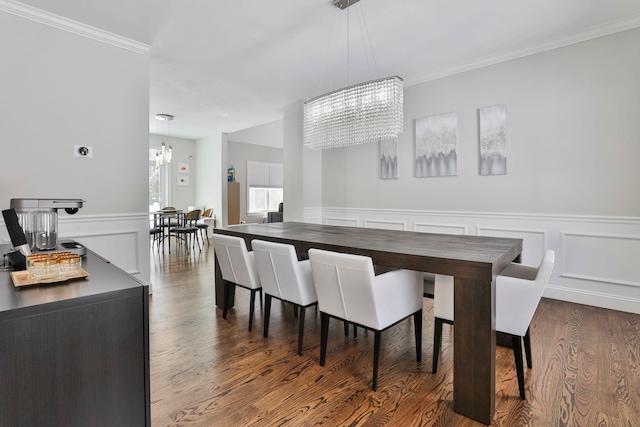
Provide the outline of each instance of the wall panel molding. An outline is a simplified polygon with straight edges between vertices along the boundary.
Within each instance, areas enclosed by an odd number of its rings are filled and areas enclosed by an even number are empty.
[[[560,273],[560,277],[605,283],[612,283],[627,286],[640,287],[640,274],[637,269],[629,269],[628,266],[632,266],[636,263],[637,256],[640,252],[640,236],[608,233],[570,232],[561,231],[561,257],[562,261]]]
[[[129,214],[87,215],[70,215],[59,213],[59,240],[76,240],[91,250],[141,281],[150,286],[149,243],[149,213]],[[0,225],[0,242],[10,242],[5,224],[1,220]]]
[[[352,226],[356,227],[359,226],[359,220],[357,219],[344,218],[336,217],[325,217],[323,223],[330,225],[345,226]]]
[[[377,220],[366,219],[365,218],[363,227],[368,228],[376,228],[383,229],[392,230],[407,231],[407,223],[404,221]]]
[[[465,225],[458,225],[444,224],[434,223],[418,222],[414,222],[413,227],[413,231],[422,232],[438,233],[449,234],[453,234],[468,235],[468,227]]]
[[[634,258],[640,253],[640,217],[587,216],[526,213],[458,212],[440,211],[402,210],[363,208],[316,207],[308,209],[315,218],[320,217],[319,223],[334,225],[367,226],[395,224],[406,224],[406,230],[460,234],[472,234],[519,238],[523,239],[522,263],[537,265],[546,249],[553,249],[556,254],[556,264],[544,296],[568,301],[611,309],[640,313],[640,271]]]

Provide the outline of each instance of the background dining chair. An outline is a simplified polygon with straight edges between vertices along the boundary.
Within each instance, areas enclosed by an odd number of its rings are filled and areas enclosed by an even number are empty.
[[[310,261],[299,261],[293,245],[270,242],[258,240],[253,240],[251,244],[255,258],[265,298],[264,331],[264,337],[268,336],[270,313],[272,298],[276,298],[293,304],[299,310],[298,355],[302,355],[302,347],[305,319],[305,312],[307,307],[317,304],[317,298],[312,275]]]
[[[179,244],[184,244],[188,253],[191,249],[195,249],[195,242],[197,243],[201,252],[202,248],[198,239],[199,228],[196,226],[197,222],[200,218],[201,211],[198,208],[189,212],[184,216],[184,220],[182,224],[170,229],[170,233],[177,237],[175,238]]]
[[[157,243],[161,240],[162,234],[162,229],[156,226],[151,226],[149,232],[150,232],[151,246],[152,248],[154,244],[158,244],[158,248],[159,248],[159,244]]]
[[[421,361],[423,281],[422,273],[406,270],[397,270],[375,276],[373,264],[371,258],[363,256],[333,252],[315,249],[309,249],[309,255],[321,316],[321,346],[320,365],[324,367],[326,356],[329,320],[332,317],[346,321],[374,332],[373,391],[377,391],[377,380],[379,367],[381,331],[413,315],[417,362]]]
[[[208,230],[209,226],[208,221],[212,220],[213,216],[213,209],[206,209],[202,214],[201,218],[197,221],[196,226],[200,231],[201,237],[203,241],[203,246],[205,239],[208,246],[210,245],[209,240]]]
[[[530,325],[554,266],[555,252],[547,249],[538,268],[517,263],[511,263],[496,279],[496,331],[506,334],[511,336],[519,386],[520,398],[525,399],[524,370],[522,356],[522,342],[523,338],[528,369],[532,367],[530,335]],[[435,329],[434,334],[433,374],[437,369],[438,358],[442,337],[442,327],[443,323],[453,324],[454,300],[454,280],[453,276],[436,275],[435,283],[434,304]]]
[[[255,293],[262,290],[260,279],[257,269],[253,252],[248,251],[244,239],[238,237],[219,234],[214,234],[212,237],[214,245],[214,249],[224,282],[223,297],[223,318],[226,319],[230,298],[235,284],[251,291],[250,301],[250,309],[248,330],[251,331],[253,322],[255,303]]]

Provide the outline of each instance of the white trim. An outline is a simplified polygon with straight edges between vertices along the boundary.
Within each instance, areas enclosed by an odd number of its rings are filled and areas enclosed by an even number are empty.
[[[96,237],[100,238],[101,237],[124,236],[131,235],[135,236],[135,250],[133,251],[135,255],[134,265],[138,266],[135,270],[127,271],[126,272],[133,275],[140,274],[139,265],[140,267],[139,245],[138,245],[140,234],[138,230],[131,229],[127,230],[111,230],[107,232],[87,233],[88,232],[80,233],[75,233],[64,236],[63,240],[67,239],[78,240],[84,238]],[[110,262],[112,260],[106,260]]]
[[[602,277],[571,273],[567,273],[567,267],[565,261],[567,257],[566,255],[567,247],[567,237],[574,236],[596,238],[603,238],[621,240],[630,240],[640,242],[640,236],[615,233],[569,232],[560,231],[561,241],[561,258],[562,262],[559,277],[603,283],[608,283],[636,288],[640,287],[640,282],[634,282],[625,280],[621,280],[609,277]]]
[[[420,226],[433,228],[437,229],[450,230],[461,230],[463,235],[468,235],[468,227],[465,225],[460,225],[441,223],[413,222],[413,231],[420,232],[425,232],[422,230],[420,230]],[[451,233],[443,231],[443,233],[448,234],[454,234],[456,233]]]
[[[640,314],[640,298],[620,297],[614,294],[580,290],[547,284],[543,296],[549,298],[609,309]]]
[[[461,211],[444,211],[422,210],[403,210],[368,208],[324,207],[309,207],[304,210],[337,211],[356,213],[369,213],[401,215],[411,215],[442,216],[463,218],[476,217],[499,218],[525,220],[552,221],[589,222],[595,222],[619,224],[631,224],[640,225],[640,217],[604,216],[573,215],[555,214],[521,213],[485,212]]]
[[[640,15],[634,16],[610,23],[560,37],[545,40],[538,43],[478,59],[474,61],[463,63],[456,66],[445,68],[420,75],[404,79],[404,86],[406,87],[435,80],[449,76],[496,64],[563,47],[635,28],[640,26]]]
[[[357,219],[346,218],[332,217],[325,217],[325,223],[329,225],[350,226],[355,226],[355,227],[359,226],[359,220]]]
[[[28,5],[12,0],[0,0],[0,10],[5,12],[65,31],[140,54],[147,54],[150,50],[151,46],[113,33],[90,26]]]
[[[545,295],[557,299],[611,309],[640,313],[638,288],[640,280],[636,280],[637,270],[634,265],[620,264],[620,270],[611,271],[611,266],[606,264],[606,258],[584,254],[581,246],[569,246],[563,241],[566,237],[581,236],[611,239],[600,251],[612,252],[628,255],[631,249],[635,253],[636,244],[640,239],[640,217],[626,217],[522,213],[437,211],[322,207],[303,208],[303,217],[308,223],[310,218],[320,218],[319,223],[357,226],[374,221],[389,223],[406,222],[408,230],[420,228],[419,224],[434,225],[443,230],[457,230],[468,229],[471,234],[491,234],[489,230],[501,231],[523,239],[523,263],[536,265],[547,248],[556,251],[556,264]],[[564,272],[565,261],[583,262],[576,271]]]
[[[374,225],[379,223],[380,225],[385,224],[393,226],[397,225],[401,227],[400,230],[405,232],[407,229],[407,225],[406,221],[401,221],[379,220],[370,220],[364,219],[364,224],[362,225],[366,228],[381,228]],[[394,227],[390,228],[386,228],[383,226],[382,228],[390,230],[399,230]]]

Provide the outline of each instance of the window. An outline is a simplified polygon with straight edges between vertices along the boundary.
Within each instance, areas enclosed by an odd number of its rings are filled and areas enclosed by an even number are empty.
[[[159,167],[156,163],[156,154],[161,150],[154,148],[149,148],[149,212],[154,212],[169,204],[168,189],[168,167],[161,165]]]
[[[270,211],[278,211],[279,204],[283,201],[283,165],[279,164],[247,161],[248,198],[247,209],[249,214],[263,214]]]
[[[270,211],[278,211],[279,203],[283,202],[283,188],[278,188],[250,187],[249,190],[249,213],[258,214],[263,214]]]

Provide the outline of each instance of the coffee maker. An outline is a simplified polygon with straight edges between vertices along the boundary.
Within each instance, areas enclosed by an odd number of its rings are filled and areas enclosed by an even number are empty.
[[[68,251],[82,255],[86,255],[86,248],[78,243],[73,241],[58,241],[58,209],[64,209],[67,214],[75,214],[83,205],[83,199],[34,199],[20,198],[18,199],[11,199],[10,204],[11,209],[14,209],[25,236],[30,249],[33,253],[42,252]]]

